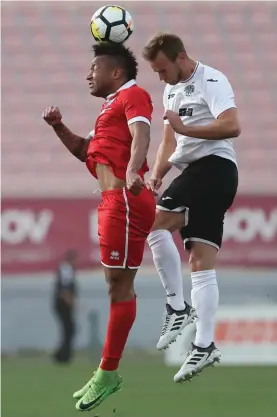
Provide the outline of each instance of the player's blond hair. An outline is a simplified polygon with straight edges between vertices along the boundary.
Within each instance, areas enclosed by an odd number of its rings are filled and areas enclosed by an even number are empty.
[[[169,33],[165,33],[161,32],[157,34],[151,39],[150,39],[143,49],[142,54],[143,58],[147,60],[147,61],[151,61],[155,59],[160,51],[163,52],[166,57],[170,60],[174,62],[178,56],[178,54],[182,52],[186,52],[183,42],[179,36]]]

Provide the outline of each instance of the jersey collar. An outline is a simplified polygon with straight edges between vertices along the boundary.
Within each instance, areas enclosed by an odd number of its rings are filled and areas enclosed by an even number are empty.
[[[115,93],[109,94],[106,98],[107,101],[111,99],[114,96],[120,91],[126,89],[127,89],[136,84],[136,81],[133,79],[129,81],[120,87]]]
[[[200,65],[198,64],[200,64],[197,60],[195,68],[193,72],[189,78],[183,81],[180,81],[180,83],[186,83],[192,79],[196,73]]]

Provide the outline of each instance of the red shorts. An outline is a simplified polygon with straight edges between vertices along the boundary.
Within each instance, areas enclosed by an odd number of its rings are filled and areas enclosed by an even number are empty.
[[[98,231],[100,244],[101,258],[101,262],[104,266],[114,268],[139,268],[143,259],[144,247],[146,239],[151,230],[155,217],[155,202],[154,197],[151,191],[144,187],[139,195],[135,196],[125,188],[122,189],[110,190],[102,192],[102,200],[98,208]]]

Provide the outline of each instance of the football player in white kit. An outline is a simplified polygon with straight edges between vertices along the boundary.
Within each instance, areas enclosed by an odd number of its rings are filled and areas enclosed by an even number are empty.
[[[148,186],[155,192],[161,187],[163,178],[173,166],[177,167],[181,172],[164,192],[158,202],[154,226],[148,238],[148,242],[152,251],[154,263],[167,295],[166,312],[161,335],[157,345],[157,349],[164,349],[174,341],[188,323],[196,320],[196,334],[195,339],[182,367],[174,377],[175,383],[188,380],[208,366],[220,361],[221,354],[214,344],[215,317],[218,306],[219,295],[216,273],[216,258],[222,242],[224,215],[233,202],[237,191],[238,175],[236,157],[231,138],[238,137],[241,131],[238,119],[233,90],[226,76],[219,71],[192,59],[187,55],[183,42],[178,36],[159,32],[144,48],[142,54],[162,81],[166,83],[163,100],[165,109],[164,118],[164,136],[159,148],[156,161]],[[180,256],[172,238],[172,232],[180,230],[185,249],[189,251],[189,265],[191,273],[192,287],[191,295],[192,307],[184,301]]]

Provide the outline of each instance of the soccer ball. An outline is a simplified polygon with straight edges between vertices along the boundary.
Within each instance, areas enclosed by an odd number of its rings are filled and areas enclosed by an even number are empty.
[[[119,6],[113,5],[108,5],[101,8],[95,12],[91,19],[90,26],[91,32],[95,40],[98,42],[104,41],[112,43],[122,43],[126,41],[130,36],[133,32],[133,21],[131,16],[129,12],[123,8]]]

